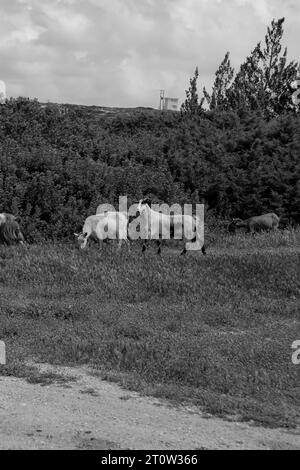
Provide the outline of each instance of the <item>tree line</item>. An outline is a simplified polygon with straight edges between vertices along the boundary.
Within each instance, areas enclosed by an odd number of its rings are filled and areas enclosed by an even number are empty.
[[[100,203],[118,204],[119,195],[127,195],[130,205],[146,195],[156,202],[175,203],[206,203],[206,219],[217,218],[246,217],[272,211],[295,223],[300,223],[300,120],[299,107],[293,98],[293,84],[298,76],[298,63],[288,62],[286,49],[282,54],[281,45],[284,19],[272,22],[262,46],[260,42],[235,75],[228,53],[218,69],[211,93],[203,89],[203,97],[198,96],[197,84],[199,73],[197,68],[180,112],[163,112],[141,108],[122,111],[108,115],[98,107],[46,104],[25,98],[10,99],[0,106],[0,210],[20,215],[27,238],[36,240],[69,238],[81,225],[85,217],[94,212]]]

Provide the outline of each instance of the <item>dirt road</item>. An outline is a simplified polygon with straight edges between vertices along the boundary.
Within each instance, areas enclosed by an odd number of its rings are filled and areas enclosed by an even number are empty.
[[[154,398],[142,397],[136,393],[124,390],[115,384],[106,382],[91,374],[89,369],[56,367],[40,364],[41,371],[54,372],[68,377],[72,377],[74,381],[62,383],[52,383],[48,385],[30,384],[23,379],[0,376],[0,449],[158,449],[162,450],[179,449],[300,449],[300,430],[267,429],[248,425],[244,423],[230,422],[213,417],[207,418],[196,409],[184,407],[176,408]]]

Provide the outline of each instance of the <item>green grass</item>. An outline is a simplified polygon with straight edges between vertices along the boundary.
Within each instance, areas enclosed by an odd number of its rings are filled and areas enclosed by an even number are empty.
[[[235,237],[208,235],[208,255],[188,254],[186,259],[173,250],[167,248],[160,259],[151,248],[143,257],[138,246],[116,252],[113,246],[100,248],[92,245],[87,251],[80,251],[71,245],[53,245],[6,248],[0,246],[0,339],[6,342],[8,364],[0,367],[0,374],[14,373],[28,359],[66,365],[91,364],[102,377],[115,381],[130,389],[170,399],[177,403],[187,402],[199,406],[205,411],[223,416],[229,415],[271,426],[294,426],[300,422],[300,367],[291,364],[292,342],[300,338],[300,317],[299,308],[300,286],[300,231],[291,231],[277,234],[264,234],[253,237],[240,234]]]

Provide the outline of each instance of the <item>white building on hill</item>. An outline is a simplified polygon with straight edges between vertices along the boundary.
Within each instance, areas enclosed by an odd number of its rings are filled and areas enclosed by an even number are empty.
[[[167,110],[178,111],[178,98],[164,97],[163,100],[163,110]]]
[[[0,80],[0,104],[3,104],[5,102],[6,98],[6,85],[4,81]]]

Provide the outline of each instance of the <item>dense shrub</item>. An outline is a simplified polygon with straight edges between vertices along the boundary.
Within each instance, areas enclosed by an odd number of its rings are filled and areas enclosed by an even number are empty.
[[[206,202],[207,218],[226,219],[232,216],[246,217],[264,212],[274,211],[291,221],[300,223],[300,116],[290,113],[268,121],[253,112],[237,113],[230,111],[208,111],[193,119],[181,113],[162,113],[152,110],[121,110],[107,115],[101,108],[76,106],[42,105],[35,100],[20,98],[10,100],[0,107],[0,211],[8,211],[22,216],[24,229],[28,239],[66,239],[79,227],[86,216],[94,212],[98,204],[105,202],[117,204],[119,195],[127,195],[130,203],[135,202],[145,194],[151,195],[157,201],[185,203]]]

